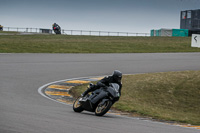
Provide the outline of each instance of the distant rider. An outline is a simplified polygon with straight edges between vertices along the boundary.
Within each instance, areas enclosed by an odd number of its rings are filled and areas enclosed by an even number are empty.
[[[61,28],[58,24],[54,23],[52,26],[53,31],[57,34],[61,34]]]
[[[122,73],[118,70],[115,70],[112,75],[113,76],[107,76],[102,79],[95,85],[89,86],[91,87],[87,89],[81,96],[85,97],[83,96],[85,96],[90,92],[92,92],[102,87],[108,87],[110,83],[116,83],[118,84],[120,88],[119,89],[120,97],[121,95],[121,91],[122,85],[121,81],[122,77]]]
[[[55,30],[58,25],[59,24],[54,23],[52,26],[53,30]]]
[[[0,25],[0,31],[3,31],[3,27],[4,26]]]

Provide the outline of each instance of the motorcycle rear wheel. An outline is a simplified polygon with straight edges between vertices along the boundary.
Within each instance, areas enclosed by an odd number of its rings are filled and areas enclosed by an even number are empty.
[[[103,105],[102,104],[101,102],[99,103],[95,110],[95,115],[99,116],[103,116],[104,114],[108,112],[112,105],[112,101],[108,100],[109,101],[105,101]]]
[[[82,112],[84,110],[81,105],[79,101],[79,99],[82,97],[78,97],[73,104],[73,110],[76,112]]]

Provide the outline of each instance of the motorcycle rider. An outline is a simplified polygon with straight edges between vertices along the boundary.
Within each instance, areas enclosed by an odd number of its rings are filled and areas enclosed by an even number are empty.
[[[0,25],[0,31],[3,31],[3,27],[4,26]]]
[[[54,23],[52,26],[53,30],[55,30],[58,25],[59,24]]]
[[[88,93],[96,90],[102,87],[108,87],[110,83],[116,83],[118,84],[120,88],[119,89],[120,97],[121,95],[121,91],[122,85],[121,81],[122,77],[122,73],[118,70],[115,70],[112,75],[113,76],[107,76],[102,79],[99,81],[98,81],[96,85],[90,85],[90,86],[85,92],[80,95],[83,97],[85,97]]]
[[[55,22],[52,26],[53,29],[56,34],[62,34],[59,32],[56,31],[61,31],[61,27],[57,24]]]

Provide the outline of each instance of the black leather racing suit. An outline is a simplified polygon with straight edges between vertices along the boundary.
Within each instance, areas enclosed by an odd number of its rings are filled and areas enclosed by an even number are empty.
[[[120,83],[114,80],[113,76],[108,76],[106,77],[105,77],[98,82],[97,83],[97,84],[92,86],[85,91],[82,95],[84,96],[88,94],[88,93],[96,90],[102,87],[108,87],[110,83],[117,83],[118,84],[120,88],[119,89],[120,97],[121,95],[121,91],[122,85],[121,81]]]
[[[57,26],[60,30],[60,26],[58,24],[54,23],[52,27],[53,27],[53,30],[55,30],[54,27],[57,28]]]

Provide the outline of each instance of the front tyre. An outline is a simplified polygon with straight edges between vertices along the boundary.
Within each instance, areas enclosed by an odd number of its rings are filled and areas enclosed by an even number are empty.
[[[84,110],[81,105],[79,101],[81,97],[78,97],[73,104],[73,110],[76,112],[82,112]]]
[[[109,100],[106,101],[102,104],[101,102],[99,103],[95,110],[95,115],[99,116],[103,116],[104,114],[108,112],[112,105],[112,102]]]

